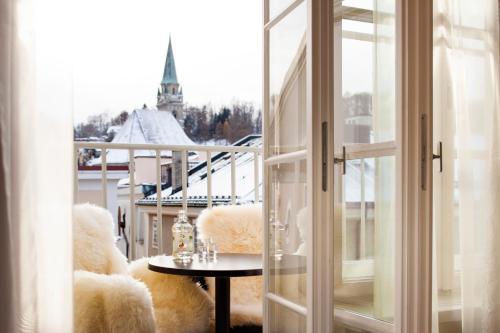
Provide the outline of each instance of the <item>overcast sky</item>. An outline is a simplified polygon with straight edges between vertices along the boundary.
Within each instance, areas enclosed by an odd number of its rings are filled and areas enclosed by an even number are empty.
[[[169,34],[171,34],[178,79],[183,87],[184,101],[190,105],[202,105],[208,103],[218,106],[231,103],[235,99],[261,105],[262,83],[262,12],[260,0],[105,0],[80,0],[76,2],[74,47],[74,102],[75,122],[82,121],[90,115],[105,112],[112,115],[124,110],[130,111],[145,104],[155,106],[157,89],[161,80],[167,51]]]

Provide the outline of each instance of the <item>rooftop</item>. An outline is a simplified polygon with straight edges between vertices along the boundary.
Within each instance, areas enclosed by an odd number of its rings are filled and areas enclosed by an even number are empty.
[[[112,143],[131,143],[138,144],[143,143],[173,145],[194,145],[170,111],[159,111],[155,109],[144,108],[134,110],[114,138]],[[126,150],[110,150],[107,154],[107,164],[127,164],[129,161],[129,152]],[[156,156],[154,151],[144,150],[137,150],[134,157],[152,157]],[[101,157],[89,161],[89,165],[101,165]],[[170,158],[172,152],[166,151],[161,154]]]
[[[211,160],[212,164],[212,205],[229,204],[231,201],[231,188],[228,180],[231,179],[231,154],[223,152],[212,156]],[[239,152],[235,154],[236,178],[236,203],[238,204],[254,202],[254,153],[246,152]],[[205,161],[197,165],[189,170],[188,180],[187,199],[188,206],[207,207],[207,162]],[[172,188],[168,188],[162,191],[162,205],[170,206],[177,206],[182,204],[182,191],[172,193]],[[233,144],[236,146],[262,147],[262,139],[260,135],[250,135]],[[157,195],[154,194],[138,201],[138,205],[156,205]],[[262,176],[260,172],[258,177],[259,189],[259,198],[262,199]],[[261,165],[261,156],[259,155],[258,163]]]

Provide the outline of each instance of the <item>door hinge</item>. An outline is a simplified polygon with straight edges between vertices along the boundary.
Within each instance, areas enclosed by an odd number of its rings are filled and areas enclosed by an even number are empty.
[[[427,187],[426,181],[427,179],[427,122],[427,117],[425,113],[420,116],[420,138],[421,142],[420,147],[420,184],[421,190],[426,191]]]
[[[322,189],[325,193],[327,191],[328,173],[328,137],[327,126],[327,122],[322,122]]]

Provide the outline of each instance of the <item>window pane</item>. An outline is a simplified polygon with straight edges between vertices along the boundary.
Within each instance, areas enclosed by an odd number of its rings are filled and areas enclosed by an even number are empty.
[[[269,287],[270,291],[298,304],[306,305],[306,240],[307,236],[306,169],[306,160],[276,165],[271,168],[269,178],[270,189],[269,198],[269,250],[270,256],[269,260],[270,270]]]
[[[367,9],[373,10],[373,3],[372,1],[360,0],[343,0],[342,3],[343,6],[349,7],[353,7]]]
[[[346,175],[337,174],[334,179],[336,200],[335,217],[335,286],[334,297],[335,307],[344,309],[379,320],[393,322],[395,290],[395,238],[396,210],[395,187],[396,161],[395,155],[346,161]],[[334,71],[334,146],[336,157],[345,146],[357,144],[371,144],[386,142],[395,143],[396,111],[396,21],[395,0],[360,1],[356,0],[334,1],[334,53],[333,57]],[[346,332],[363,331],[355,328],[344,328]],[[365,146],[358,145],[355,150]]]
[[[336,6],[334,14],[335,19],[334,28],[334,69],[337,74],[334,82],[335,96],[335,121],[336,143],[337,148],[346,143],[373,143],[395,140],[395,127],[396,97],[395,80],[396,76],[395,47],[395,0],[377,0],[372,2],[373,10],[368,7],[362,8],[355,0],[348,3],[342,1],[342,6]]]
[[[276,16],[280,14],[284,10],[293,3],[293,0],[269,0],[269,15],[270,19],[272,19]]]
[[[306,318],[298,313],[294,312],[283,306],[279,304],[269,301],[270,313],[270,333],[306,333]]]
[[[341,203],[341,213],[336,215],[336,234],[341,236],[341,246],[335,245],[335,260],[340,261],[334,265],[342,272],[336,274],[339,278],[335,290],[335,306],[366,315],[381,320],[392,322],[394,313],[395,273],[395,173],[395,156],[352,160],[347,162],[346,174],[342,178],[343,189],[338,199]]]
[[[285,153],[305,149],[306,129],[306,58],[305,53],[306,45],[305,40],[306,22],[306,6],[303,2],[285,18],[270,30],[269,43],[269,110],[268,127],[269,151],[271,155]]]
[[[348,325],[339,323],[335,323],[335,329],[334,327],[335,333],[370,333],[370,332],[363,329],[352,327]]]

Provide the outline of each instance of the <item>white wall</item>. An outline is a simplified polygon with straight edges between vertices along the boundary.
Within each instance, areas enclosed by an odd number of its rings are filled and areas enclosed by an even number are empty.
[[[103,206],[102,199],[102,194],[101,171],[90,171],[78,171],[78,191],[75,200],[76,203],[84,203],[88,202],[96,205]],[[128,171],[107,171],[107,208],[113,217],[114,225],[113,229],[116,236],[118,233],[117,221],[118,203],[118,184],[119,180],[128,177]]]

